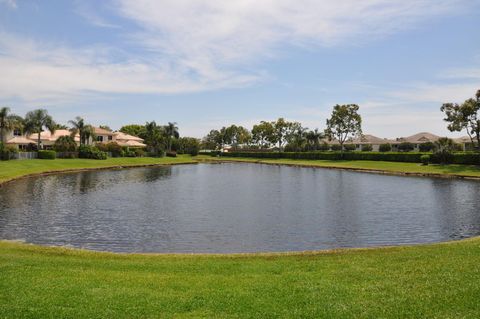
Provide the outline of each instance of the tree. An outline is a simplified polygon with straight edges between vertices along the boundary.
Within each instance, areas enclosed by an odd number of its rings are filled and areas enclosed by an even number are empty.
[[[444,103],[440,109],[446,116],[443,120],[449,123],[447,127],[451,132],[465,130],[473,145],[475,140],[477,144],[476,146],[477,150],[480,150],[480,89],[476,93],[475,98],[470,98],[460,105],[455,103]]]
[[[58,130],[67,130],[68,128],[67,126],[62,124],[56,123],[55,125],[55,129]]]
[[[171,151],[172,145],[172,138],[178,139],[179,137],[179,133],[177,125],[176,127],[177,123],[175,122],[168,122],[168,124],[164,126],[163,132],[165,137],[166,143],[167,143],[166,147],[168,151]]]
[[[289,128],[289,123],[282,118],[279,118],[276,122],[272,122],[273,128],[273,136],[274,144],[277,143],[278,145],[279,150],[281,150],[283,145],[286,141],[285,137]]]
[[[241,144],[247,144],[249,143],[251,139],[251,135],[249,131],[245,128],[241,126],[232,125],[228,127],[221,131],[224,135],[223,139],[226,143],[231,144],[234,149],[235,149]]]
[[[274,127],[272,123],[271,122],[261,121],[260,124],[254,125],[252,129],[252,139],[255,144],[259,145],[260,148],[268,148],[275,141],[274,134]]]
[[[436,156],[440,163],[450,163],[452,159],[453,153],[456,149],[456,145],[453,140],[450,139],[446,137],[438,139],[435,143],[434,142],[435,146],[434,155]]]
[[[202,140],[202,149],[211,150],[215,150],[219,148],[221,149],[224,146],[219,143],[223,141],[223,140],[220,136],[220,131],[216,130],[211,130]]]
[[[307,140],[306,138],[307,128],[303,128],[300,123],[296,122],[288,122],[287,129],[285,135],[285,139],[288,144],[284,147],[290,151],[302,151],[306,149]]]
[[[145,126],[136,124],[129,124],[131,125],[122,126],[119,131],[130,135],[140,137],[140,135],[144,132],[145,128]]]
[[[143,135],[144,141],[147,146],[148,151],[154,155],[158,156],[161,153],[163,153],[163,135],[164,137],[163,127],[158,126],[155,121],[145,123],[145,129],[142,135]]]
[[[73,137],[69,136],[60,136],[55,142],[53,147],[55,151],[60,152],[72,152],[76,151],[77,146],[75,142]]]
[[[342,151],[344,143],[349,137],[353,137],[358,136],[362,134],[361,123],[362,125],[362,119],[359,113],[359,106],[355,104],[339,105],[335,105],[330,119],[327,119],[326,124],[327,127],[325,131],[325,135],[331,140],[333,139],[337,139],[339,143]]]
[[[198,139],[191,137],[183,137],[178,139],[179,144],[178,142],[178,152],[181,154],[189,154],[193,156],[199,155],[198,154],[200,147],[200,143]]]
[[[15,129],[21,129],[22,127],[22,122],[23,122],[22,118],[14,114],[9,114],[10,112],[10,108],[6,107],[2,107],[1,109],[0,107],[0,143],[2,143],[6,142],[6,134],[10,131],[14,130]]]
[[[320,143],[323,138],[324,138],[324,134],[317,129],[313,130],[311,130],[307,132],[306,131],[305,138],[309,146],[309,149],[314,150],[318,150],[320,147]]]
[[[40,150],[40,146],[41,140],[40,141],[41,133],[44,129],[44,128],[48,130],[51,134],[55,134],[55,123],[51,117],[46,110],[42,109],[38,109],[33,111],[28,112],[25,117],[25,124],[24,129],[27,134],[37,134],[37,149]]]
[[[73,138],[78,134],[80,139],[80,145],[90,144],[89,143],[90,138],[94,138],[95,136],[95,132],[93,126],[86,124],[85,123],[84,119],[78,116],[74,120],[70,120],[69,123],[72,127],[71,132],[72,139]]]

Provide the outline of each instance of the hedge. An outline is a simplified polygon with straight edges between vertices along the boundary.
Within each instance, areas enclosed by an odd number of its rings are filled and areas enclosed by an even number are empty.
[[[430,153],[414,152],[340,152],[332,151],[330,152],[234,152],[222,153],[221,156],[230,157],[240,157],[263,158],[282,159],[280,158],[295,159],[318,160],[356,160],[379,161],[403,162],[418,163],[422,163],[421,159],[422,155],[431,155],[430,162],[435,163],[439,163],[439,161],[434,154]],[[480,165],[480,153],[466,152],[454,153],[452,156],[452,163],[457,164],[465,164]]]
[[[42,150],[38,151],[38,158],[41,159],[55,159],[56,157],[56,152],[52,150]]]

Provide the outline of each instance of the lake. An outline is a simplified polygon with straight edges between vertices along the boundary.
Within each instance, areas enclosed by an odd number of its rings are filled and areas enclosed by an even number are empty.
[[[36,177],[17,180],[0,188],[0,239],[21,240],[31,243],[46,245],[63,245],[102,251],[127,252],[229,253],[240,252],[268,252],[314,250],[347,247],[360,247],[422,243],[445,241],[480,235],[480,182],[451,179],[393,176],[330,169],[304,168],[258,164],[223,163],[173,166],[83,172]]]

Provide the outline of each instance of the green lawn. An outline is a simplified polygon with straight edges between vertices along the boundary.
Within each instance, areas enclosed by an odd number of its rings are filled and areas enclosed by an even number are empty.
[[[147,157],[141,158],[109,158],[105,160],[77,159],[34,160],[22,160],[0,161],[0,183],[4,182],[17,177],[30,174],[79,169],[126,166],[163,164],[170,164],[193,163],[192,158],[188,156],[181,156],[176,158],[167,157],[161,158],[151,158]]]
[[[199,159],[208,161],[212,160],[217,161],[231,161],[250,162],[274,164],[280,164],[321,167],[372,170],[376,170],[397,173],[409,173],[432,174],[471,177],[480,177],[480,166],[468,165],[443,165],[431,164],[426,166],[416,163],[388,162],[380,161],[345,161],[323,160],[305,160],[283,159],[268,159],[246,158],[224,157],[219,158],[206,156],[200,156]]]
[[[19,318],[23,317],[36,318],[149,318],[342,318],[480,318],[480,238],[456,242],[418,246],[285,255],[208,256],[202,255],[136,255],[99,253],[59,248],[51,248],[0,241],[0,318]]]

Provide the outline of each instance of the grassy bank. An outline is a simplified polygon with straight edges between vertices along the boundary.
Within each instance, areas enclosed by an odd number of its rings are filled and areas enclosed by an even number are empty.
[[[283,159],[262,159],[250,158],[228,157],[217,157],[201,156],[198,158],[202,160],[225,161],[248,162],[275,164],[280,164],[304,166],[351,169],[366,170],[375,170],[396,173],[429,174],[434,175],[447,175],[463,177],[480,177],[480,166],[468,165],[454,165],[456,164],[445,165],[431,164],[426,166],[416,163],[393,162],[373,161],[349,161],[327,160],[305,160]]]
[[[147,157],[143,158],[109,158],[105,160],[77,159],[34,160],[22,160],[0,161],[0,183],[25,175],[59,171],[81,169],[103,168],[107,167],[124,166],[149,165],[160,164],[170,164],[195,163],[190,156],[182,156],[175,158],[168,157],[160,158],[151,158]]]
[[[50,248],[0,241],[0,317],[19,317],[132,318],[140,317],[185,318],[377,318],[480,318],[480,238],[458,242],[408,247],[341,251],[312,254],[224,256],[160,255],[134,255],[98,253],[58,248]]]

